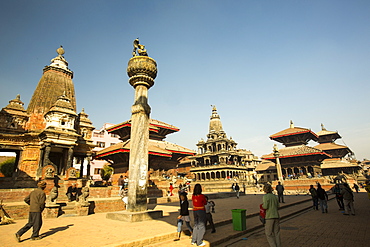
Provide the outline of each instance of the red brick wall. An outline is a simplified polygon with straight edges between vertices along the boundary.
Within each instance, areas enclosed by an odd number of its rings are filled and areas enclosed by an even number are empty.
[[[0,189],[0,200],[3,200],[3,203],[12,202],[19,202],[23,201],[25,197],[29,195],[34,189],[35,188],[27,188],[23,189]]]
[[[110,187],[90,187],[90,193],[89,198],[107,198],[111,197],[112,191],[112,186],[108,186]],[[117,188],[117,195],[118,193],[118,186]]]
[[[28,218],[29,212],[29,204],[28,206],[25,202],[24,205],[16,205],[8,206],[5,204],[4,208],[6,212],[10,215],[11,218],[16,219],[24,219]]]
[[[91,202],[89,210],[89,214],[93,213],[112,212],[126,210],[124,202],[119,198],[119,199],[106,200],[102,200],[88,201]]]

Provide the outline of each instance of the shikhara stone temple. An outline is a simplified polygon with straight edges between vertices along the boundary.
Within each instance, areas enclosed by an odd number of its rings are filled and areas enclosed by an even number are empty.
[[[73,166],[73,162],[88,166],[92,155],[92,146],[91,134],[94,127],[84,110],[77,114],[75,93],[73,81],[73,73],[68,67],[68,63],[64,57],[64,50],[61,46],[57,51],[58,55],[52,59],[50,65],[44,67],[42,76],[26,109],[19,95],[14,99],[9,101],[8,105],[0,111],[0,151],[16,152],[16,165],[13,177],[0,183],[0,187],[34,187],[36,180],[45,178],[47,170],[49,176],[62,179],[71,177],[76,178],[76,170]]]

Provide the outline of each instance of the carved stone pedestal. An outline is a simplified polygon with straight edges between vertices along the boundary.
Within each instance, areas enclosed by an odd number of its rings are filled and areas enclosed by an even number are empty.
[[[60,206],[61,205],[55,204],[56,205],[51,204],[47,204],[45,207],[45,208],[42,214],[43,216],[43,218],[57,218],[59,214]]]
[[[163,211],[161,210],[146,210],[148,211],[132,212],[126,211],[122,211],[107,213],[106,218],[114,220],[118,220],[128,222],[136,222],[149,220],[161,218],[163,217]]]
[[[89,204],[85,205],[83,205],[77,204],[76,207],[77,215],[82,216],[87,216],[89,211]]]

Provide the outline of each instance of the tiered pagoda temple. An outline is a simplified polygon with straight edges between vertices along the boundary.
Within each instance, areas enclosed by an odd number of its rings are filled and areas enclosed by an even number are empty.
[[[198,148],[198,153],[194,156],[188,158],[191,165],[190,171],[194,181],[208,181],[229,180],[242,181],[246,183],[252,184],[256,183],[253,176],[255,167],[260,161],[252,152],[244,149],[237,149],[237,143],[232,138],[228,138],[224,130],[223,129],[219,114],[217,112],[216,106],[213,106],[212,113],[210,118],[209,131],[206,142],[202,139],[196,144]]]
[[[148,152],[149,156],[149,167],[151,175],[157,177],[162,175],[159,171],[166,171],[171,169],[175,169],[180,160],[185,157],[195,155],[194,151],[176,144],[168,142],[164,140],[168,134],[174,133],[179,131],[179,128],[174,126],[154,119],[150,119],[149,126],[149,148]],[[101,159],[106,160],[111,163],[111,165],[114,169],[115,175],[125,173],[127,172],[129,165],[130,142],[131,124],[131,120],[121,123],[110,127],[106,129],[109,133],[119,135],[122,142],[116,144],[99,151],[95,154],[94,159]]]
[[[89,166],[89,160],[91,156],[93,146],[91,138],[91,133],[94,128],[86,113],[82,112],[79,114],[76,113],[76,101],[73,80],[73,73],[68,67],[68,63],[64,57],[64,49],[61,47],[57,49],[58,56],[51,60],[51,64],[43,69],[43,73],[26,111],[23,106],[24,104],[20,99],[19,95],[0,111],[0,150],[3,151],[16,153],[16,162],[14,174],[11,181],[7,180],[7,184],[0,183],[1,187],[32,187],[36,185],[35,180],[45,177],[45,168],[47,167],[49,176],[59,176],[62,178],[71,175],[67,173],[73,169],[73,161],[78,160],[83,165],[85,160]],[[73,171],[72,176],[76,176],[76,171]]]
[[[322,131],[317,132],[319,145],[314,147],[321,150],[328,154],[332,156],[331,157],[323,160],[321,166],[323,176],[324,175],[337,175],[338,173],[353,174],[358,172],[361,168],[354,159],[350,158],[353,156],[353,152],[346,146],[335,143],[336,140],[341,139],[341,137],[338,132],[334,131],[329,131],[325,128],[323,124],[321,124]]]
[[[331,158],[332,156],[324,151],[315,147],[311,147],[307,145],[310,140],[317,141],[319,140],[319,136],[309,129],[294,126],[292,120],[289,128],[279,132],[270,136],[270,139],[282,143],[285,147],[280,149],[273,153],[261,156],[262,159],[274,162],[276,164],[278,158],[282,168],[282,173],[285,178],[310,175],[312,176],[321,174],[321,162],[325,159]]]

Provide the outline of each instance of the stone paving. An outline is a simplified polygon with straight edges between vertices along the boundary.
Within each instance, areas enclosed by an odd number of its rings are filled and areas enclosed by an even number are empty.
[[[158,220],[130,223],[106,219],[106,213],[102,213],[79,217],[64,217],[53,219],[45,219],[40,233],[43,238],[37,241],[30,240],[31,230],[22,236],[22,243],[17,243],[14,237],[14,233],[25,224],[28,220],[17,220],[15,224],[0,226],[0,246],[78,246],[85,247],[105,246],[109,247],[128,246],[191,246],[189,237],[183,234],[181,241],[173,242],[176,235],[176,219],[179,207],[178,202],[156,205],[149,204],[149,208],[164,211],[164,217]],[[346,239],[345,243],[353,241],[364,243],[365,237],[369,232],[369,228],[366,224],[369,219],[369,212],[368,208],[370,202],[365,193],[358,193],[356,197],[355,205],[357,210],[357,216],[342,216],[333,200],[329,202],[329,214],[322,214],[316,211],[311,211],[296,218],[282,223],[282,238],[283,246],[333,246],[326,243],[327,236],[335,236],[339,239]],[[231,222],[231,209],[238,208],[246,209],[248,214],[256,214],[259,210],[259,205],[262,200],[262,194],[242,196],[240,199],[232,198],[215,199],[216,207],[216,212],[213,216],[216,226],[217,232],[212,235],[208,229],[204,239],[208,246],[268,246],[264,235],[258,232],[254,234],[234,231],[231,224],[222,224]],[[286,196],[286,203],[281,205],[294,204],[301,201],[307,201],[310,196]],[[311,201],[281,210],[284,214],[293,213],[301,208],[310,207]],[[247,218],[247,229],[259,225],[257,217]],[[312,244],[312,240],[319,241],[324,245]],[[228,242],[224,243],[227,237],[231,238]],[[320,232],[320,228],[323,233],[317,234],[315,230]],[[309,219],[300,220],[302,216]],[[351,236],[346,238],[347,231]],[[296,245],[297,241],[303,245]],[[248,240],[242,240],[245,236]],[[235,237],[237,233],[241,236]],[[289,223],[296,221],[296,224]],[[355,237],[361,235],[361,238]]]
[[[365,192],[355,193],[355,200],[354,204],[356,212],[355,216],[349,216],[343,215],[343,211],[338,210],[339,208],[335,200],[331,200],[328,204],[329,208],[328,214],[323,214],[319,211],[310,210],[291,218],[282,221],[280,225],[281,227],[281,234],[282,246],[307,247],[343,247],[370,246],[370,200]],[[269,247],[263,229],[231,240],[220,245],[222,247],[239,247],[243,246],[254,247]]]

